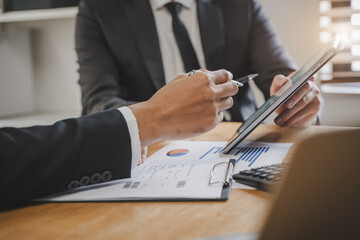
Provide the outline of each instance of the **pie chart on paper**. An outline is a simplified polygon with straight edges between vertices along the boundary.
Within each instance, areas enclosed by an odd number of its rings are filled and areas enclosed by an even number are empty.
[[[177,157],[182,156],[188,153],[190,151],[187,149],[176,149],[169,151],[167,154],[167,156],[172,157]]]

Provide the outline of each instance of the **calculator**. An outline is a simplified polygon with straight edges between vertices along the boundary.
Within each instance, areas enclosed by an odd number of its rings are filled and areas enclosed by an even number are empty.
[[[273,187],[277,182],[281,180],[284,175],[287,168],[287,164],[271,164],[273,165],[268,165],[256,168],[253,168],[249,170],[245,170],[233,175],[233,179],[237,182],[265,191],[270,192]]]

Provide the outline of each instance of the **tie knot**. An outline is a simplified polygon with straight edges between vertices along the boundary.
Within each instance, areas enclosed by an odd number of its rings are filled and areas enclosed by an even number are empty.
[[[182,8],[182,4],[177,2],[170,2],[165,5],[165,6],[171,14],[173,16],[178,16],[178,15]]]

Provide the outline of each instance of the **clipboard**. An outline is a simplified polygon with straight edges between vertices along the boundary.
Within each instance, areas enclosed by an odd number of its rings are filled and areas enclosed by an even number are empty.
[[[173,196],[166,197],[166,192],[161,193],[164,195],[148,197],[147,195],[134,197],[134,195],[130,196],[126,196],[126,193],[119,195],[118,190],[131,189],[137,182],[132,181],[131,184],[128,184],[131,179],[127,180],[121,180],[105,183],[84,187],[56,194],[40,199],[34,200],[38,202],[164,202],[209,201],[226,201],[230,196],[232,181],[231,175],[232,176],[235,166],[236,160],[234,159],[213,163],[208,162],[206,166],[211,166],[210,173],[207,169],[207,179],[201,178],[202,181],[207,181],[196,187],[198,188],[206,185],[210,188],[216,188],[217,196],[203,197],[199,195],[195,196],[176,194]],[[197,167],[200,170],[203,166],[203,162],[194,162],[196,163],[189,162],[191,170]],[[221,176],[214,177],[215,171],[221,167],[225,167],[225,173]],[[146,191],[152,190],[150,186]],[[127,183],[130,187],[125,187]],[[190,191],[191,189],[191,185],[189,185]],[[205,172],[202,172],[204,177]]]

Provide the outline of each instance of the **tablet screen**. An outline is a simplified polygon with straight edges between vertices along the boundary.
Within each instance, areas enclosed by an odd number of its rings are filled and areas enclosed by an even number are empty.
[[[279,107],[298,90],[302,86],[323,66],[332,58],[339,52],[343,49],[343,43],[341,40],[340,36],[336,36],[333,41],[323,48],[312,58],[292,77],[290,81],[285,84],[272,96],[253,114],[245,121],[235,134],[230,140],[228,144],[224,149],[223,153],[228,153],[239,143],[251,132],[274,111]]]
[[[253,114],[245,121],[239,129],[238,132],[240,133],[244,131],[246,129],[268,109],[279,99],[281,95],[289,89],[290,89],[293,84],[290,81],[285,84],[272,96]]]

